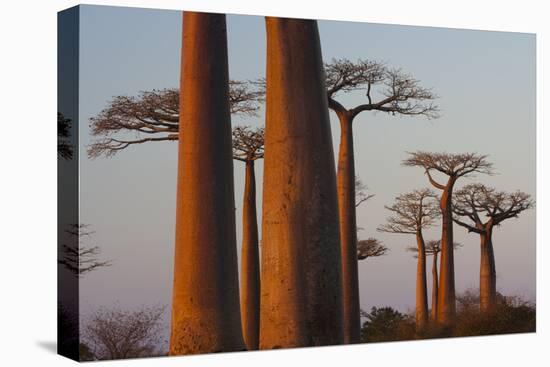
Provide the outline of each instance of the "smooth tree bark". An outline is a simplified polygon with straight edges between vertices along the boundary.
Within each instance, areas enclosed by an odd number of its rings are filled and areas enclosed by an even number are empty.
[[[435,322],[437,318],[438,300],[438,272],[439,256],[438,256],[441,251],[441,240],[430,240],[425,242],[425,252],[427,257],[432,255],[432,287],[431,304],[430,319]],[[407,248],[407,250],[418,254],[418,246],[414,245]],[[461,244],[454,242],[454,249],[461,247]]]
[[[415,313],[416,329],[417,333],[423,332],[427,326],[428,320],[427,282],[426,271],[426,248],[422,230],[433,225],[434,221],[439,215],[439,210],[434,200],[435,195],[430,189],[422,189],[398,196],[392,206],[385,207],[394,214],[387,219],[387,223],[378,227],[378,230],[382,232],[415,235],[416,243],[417,260],[416,281],[416,302]]]
[[[431,312],[430,317],[432,321],[436,321],[437,317],[438,303],[438,288],[439,290],[438,283],[438,257],[439,251],[433,253],[432,266],[432,284],[431,307]]]
[[[266,111],[261,269],[260,338],[260,349],[266,349],[338,344],[343,344],[341,259],[335,169],[319,34],[316,21],[266,17],[267,43]]]
[[[452,208],[452,196],[455,183],[461,177],[468,176],[476,172],[490,174],[492,170],[492,164],[486,161],[487,156],[473,153],[459,154],[433,153],[419,151],[409,154],[409,158],[403,161],[404,166],[417,166],[423,168],[432,186],[442,191],[440,198],[440,205],[442,221],[441,260],[438,300],[438,307],[437,322],[446,327],[454,325],[456,317],[456,303],[454,269],[453,227]],[[439,183],[432,176],[431,171],[436,171],[447,176],[446,184]]]
[[[241,255],[241,281],[240,286],[241,298],[241,311],[243,335],[248,350],[255,350],[259,348],[260,314],[260,276],[259,245],[256,203],[255,160],[263,158],[264,140],[264,128],[253,129],[246,126],[241,126],[233,128],[233,158],[245,163],[245,185],[243,199],[243,233]]]
[[[180,111],[175,256],[170,347],[170,355],[234,351],[245,349],[241,327],[235,224],[232,149],[228,83],[227,40],[225,15],[188,12],[184,12],[181,68],[180,105],[186,107]]]
[[[522,212],[533,207],[534,203],[529,195],[520,191],[510,193],[499,191],[481,184],[470,184],[456,192],[453,203],[454,221],[471,232],[479,234],[480,238],[480,310],[485,313],[492,312],[497,304],[496,277],[496,268],[492,236],[494,228],[507,219],[516,217]]]
[[[362,111],[378,111],[403,115],[423,115],[429,117],[437,117],[437,107],[429,102],[437,97],[429,90],[421,87],[418,81],[397,69],[388,69],[384,64],[374,61],[359,60],[355,63],[341,58],[325,65],[329,107],[335,112],[339,120],[341,133],[338,157],[337,183],[339,212],[342,262],[342,276],[344,295],[344,330],[346,343],[360,343],[360,318],[358,272],[356,257],[357,249],[357,234],[355,195],[355,176],[353,134],[353,121]],[[357,90],[367,90],[365,103],[350,109],[346,108],[336,100],[337,94],[350,92]]]

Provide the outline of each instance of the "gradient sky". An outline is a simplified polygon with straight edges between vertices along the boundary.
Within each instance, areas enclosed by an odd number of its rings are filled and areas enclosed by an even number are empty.
[[[413,236],[376,233],[376,227],[384,222],[389,213],[384,208],[400,193],[429,186],[421,169],[400,167],[407,151],[424,150],[438,152],[476,152],[488,155],[498,174],[460,180],[458,186],[477,181],[505,190],[521,190],[535,196],[535,35],[526,34],[329,21],[318,21],[324,60],[366,58],[379,60],[410,73],[437,94],[442,117],[436,120],[394,116],[365,112],[355,120],[356,173],[376,196],[358,209],[359,239],[375,236],[391,249],[388,255],[359,262],[361,308],[390,305],[402,311],[413,311],[416,261],[405,248],[415,242]],[[99,113],[114,95],[134,95],[143,90],[178,86],[181,36],[181,13],[177,11],[92,6],[82,6],[80,60],[81,222],[91,225],[95,233],[88,243],[101,246],[103,257],[113,260],[113,266],[88,274],[81,282],[81,311],[84,315],[100,306],[117,304],[127,307],[144,304],[170,304],[171,298],[175,222],[177,142],[150,143],[131,147],[111,158],[87,159],[84,152],[90,142],[88,119]],[[498,291],[535,300],[535,210],[505,222],[494,233]],[[255,79],[265,74],[265,33],[263,17],[228,15],[229,69],[231,79]],[[464,245],[455,254],[457,292],[479,287],[479,237],[455,226],[455,240]],[[244,186],[244,164],[235,161],[237,236],[240,253],[242,193]],[[338,97],[348,108],[362,102],[361,93]],[[331,113],[334,148],[338,152],[339,127],[335,114]],[[259,117],[245,120],[234,118],[233,124],[263,125],[263,109]],[[440,237],[440,227],[425,231],[426,240]],[[262,185],[262,161],[257,170],[258,188]],[[258,209],[261,205],[261,190],[258,190]]]

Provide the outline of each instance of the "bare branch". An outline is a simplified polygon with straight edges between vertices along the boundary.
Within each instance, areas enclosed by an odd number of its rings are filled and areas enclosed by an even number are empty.
[[[361,179],[357,176],[355,176],[355,194],[356,198],[355,205],[356,208],[360,206],[363,203],[375,196],[374,194],[367,194],[368,187],[362,183]]]
[[[165,310],[164,306],[143,307],[134,310],[125,310],[118,307],[110,308],[101,308],[84,320],[84,325],[82,335],[83,342],[91,349],[95,357],[100,360],[146,357],[165,354],[158,349],[162,341],[162,320]]]
[[[441,251],[441,240],[430,240],[425,242],[425,252],[426,256],[435,255],[439,254]],[[414,245],[415,246],[408,246],[406,249],[407,251],[415,253],[414,257],[417,258],[418,250],[418,246]],[[462,245],[462,244],[455,242],[454,241],[453,246],[455,250],[463,246]]]
[[[520,213],[534,206],[534,202],[529,194],[519,191],[511,193],[500,191],[482,184],[470,184],[455,192],[453,200],[453,212],[455,217],[453,219],[456,223],[466,228],[471,232],[482,233],[486,231],[488,227],[498,225],[504,220],[517,217]],[[459,218],[466,218],[471,221],[471,224],[463,221]],[[481,216],[487,218],[484,223]]]
[[[431,102],[438,97],[429,89],[421,87],[419,81],[398,69],[388,69],[385,64],[380,62],[360,59],[355,62],[344,59],[335,59],[325,65],[326,82],[330,108],[341,114],[346,109],[334,99],[339,92],[346,93],[359,90],[365,90],[366,103],[357,106],[349,110],[350,115],[352,118],[364,111],[378,111],[402,115],[421,115],[430,119],[439,117],[439,108]]]
[[[451,154],[445,153],[433,153],[421,151],[416,152],[407,152],[410,156],[402,162],[402,166],[415,167],[421,167],[427,172],[434,170],[455,178],[471,175],[473,173],[493,174],[493,164],[487,161],[487,155],[480,155],[476,153]]]
[[[264,128],[258,128],[254,129],[249,126],[237,126],[232,129],[233,141],[233,158],[244,162],[257,160],[264,157]]]
[[[180,110],[179,101],[180,97],[178,89],[161,89],[163,90],[143,91],[137,97],[121,96],[114,97],[99,115],[90,119],[91,134],[96,138],[88,148],[88,154],[90,158],[96,158],[102,155],[110,157],[131,145],[155,141],[174,141],[179,139],[179,114]],[[255,82],[229,81],[229,96],[230,112],[234,115],[256,116],[260,103],[264,101],[265,88],[261,80]],[[128,138],[112,137],[116,134],[126,134],[133,133],[135,138]],[[143,134],[155,136],[143,139]]]
[[[83,238],[92,236],[93,232],[88,230],[88,225],[80,224],[73,224],[65,231],[72,237],[76,237],[78,242],[78,246],[63,244],[62,247],[63,255],[59,261],[57,262],[78,277],[81,277],[86,274],[99,268],[111,266],[113,261],[109,260],[99,260],[98,258],[101,252],[99,246],[88,246],[83,243]]]
[[[415,234],[419,231],[434,224],[435,219],[440,215],[440,210],[436,200],[436,196],[430,189],[414,190],[413,192],[399,195],[392,206],[386,206],[386,208],[395,214],[387,219],[387,223],[378,227],[377,230],[383,232],[405,234]]]

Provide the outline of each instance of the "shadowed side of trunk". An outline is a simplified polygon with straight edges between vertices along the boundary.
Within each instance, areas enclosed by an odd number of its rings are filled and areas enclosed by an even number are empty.
[[[420,231],[416,233],[417,246],[418,250],[416,284],[416,308],[415,312],[416,328],[416,332],[422,332],[425,328],[428,322],[427,284],[426,273],[426,257],[424,240],[421,232]]]
[[[343,315],[344,319],[344,343],[360,343],[360,317],[357,250],[357,236],[355,194],[355,176],[352,119],[344,115],[340,116],[341,133],[338,160],[337,187],[340,227],[341,252],[342,260]]]
[[[246,161],[245,186],[243,204],[243,237],[241,257],[241,304],[242,326],[244,339],[248,350],[256,350],[259,346],[259,326],[260,298],[260,269],[259,262],[258,231],[256,207],[256,190],[254,160]]]
[[[438,315],[437,319],[438,323],[444,326],[451,326],[455,323],[456,311],[455,284],[454,273],[454,259],[453,236],[453,228],[452,209],[451,205],[452,201],[452,193],[454,182],[451,177],[441,197],[442,223],[441,258],[440,276],[438,296]]]
[[[483,312],[489,312],[493,310],[496,305],[496,270],[493,246],[492,241],[492,229],[488,228],[485,232],[480,235],[481,241],[480,281],[480,310]]]
[[[343,343],[342,314],[341,264],[335,169],[320,43],[316,21],[306,20],[274,18],[267,17],[266,22],[267,40],[266,117],[263,205],[261,287],[260,348],[265,349],[319,345],[339,344]]]
[[[431,302],[432,300],[431,307],[431,319],[435,322],[437,318],[438,300],[438,267],[437,263],[438,259],[438,254],[434,252],[432,261],[432,293]]]
[[[170,354],[174,355],[241,350],[245,349],[242,335],[240,315],[235,226],[232,148],[229,105],[226,24],[224,15],[186,12],[183,16],[183,28],[180,105],[185,106],[180,113],[175,258]]]

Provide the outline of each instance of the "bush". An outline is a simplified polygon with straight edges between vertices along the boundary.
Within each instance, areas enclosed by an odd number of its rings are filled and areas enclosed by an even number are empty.
[[[415,330],[414,321],[409,315],[403,314],[396,310],[390,307],[377,308],[373,307],[370,313],[362,312],[362,316],[367,319],[363,324],[361,331],[361,338],[363,342],[374,342],[393,341],[414,339]]]
[[[362,324],[361,334],[362,342],[377,342],[434,338],[472,336],[534,332],[536,328],[536,308],[534,304],[516,296],[505,296],[498,294],[498,304],[491,313],[481,313],[479,307],[479,291],[468,290],[457,297],[457,318],[455,326],[451,329],[441,327],[431,322],[421,335],[415,332],[414,315],[406,315],[390,307],[377,308],[373,307],[369,313],[362,311],[362,316],[367,320]]]
[[[523,300],[519,297],[514,296],[508,297],[498,294],[497,297],[497,305],[494,310],[489,313],[481,313],[479,310],[479,295],[471,291],[467,291],[457,299],[457,322],[451,336],[470,336],[534,332],[536,329],[536,308],[534,304]]]

